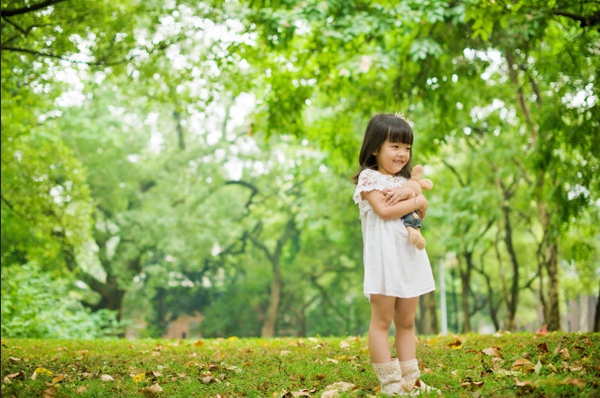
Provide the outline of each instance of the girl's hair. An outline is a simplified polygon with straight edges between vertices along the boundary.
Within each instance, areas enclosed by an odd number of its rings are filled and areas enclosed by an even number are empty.
[[[359,156],[360,170],[353,178],[354,182],[358,183],[358,175],[365,169],[369,168],[377,170],[377,165],[374,152],[379,150],[387,138],[391,142],[398,142],[412,146],[414,137],[412,129],[406,120],[400,116],[392,114],[377,114],[372,117],[367,126]],[[397,175],[410,179],[412,169],[409,161]]]

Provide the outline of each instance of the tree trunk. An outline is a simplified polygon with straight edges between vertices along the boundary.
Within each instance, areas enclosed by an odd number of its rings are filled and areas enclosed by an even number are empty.
[[[283,288],[283,278],[281,268],[281,259],[284,247],[296,231],[295,215],[291,215],[286,225],[282,234],[277,241],[275,249],[272,253],[265,244],[259,241],[257,237],[249,236],[253,243],[264,252],[272,267],[273,276],[273,280],[271,284],[271,288],[269,304],[264,323],[261,332],[261,337],[267,338],[274,337],[279,306],[280,301]]]
[[[600,282],[599,284],[599,288],[598,295],[596,303],[595,313],[593,329],[593,332],[600,332]]]
[[[507,315],[506,330],[511,331],[515,330],[515,320],[519,299],[519,265],[512,241],[512,227],[510,219],[510,207],[507,205],[503,205],[502,208],[504,220],[504,239],[509,256],[512,269],[512,277],[510,293],[510,299],[507,303],[507,308],[508,312]],[[510,197],[506,189],[504,193],[505,197],[505,203],[507,203],[507,196]]]
[[[546,320],[547,326],[549,331],[557,331],[561,330],[561,316],[559,294],[558,262],[557,252],[558,250],[556,242],[548,243],[546,249],[547,255],[545,265],[548,275],[548,310],[549,308],[548,316]]]
[[[437,319],[437,315],[435,297],[435,293],[430,293],[423,295],[419,301],[420,317],[417,323],[417,329],[420,334],[430,335],[438,333],[439,329]]]
[[[279,259],[272,262],[273,280],[271,286],[271,290],[269,306],[261,332],[261,337],[269,338],[275,336],[275,326],[277,318],[277,313],[279,306],[283,284],[283,281]]]
[[[459,269],[461,280],[461,304],[463,316],[464,323],[463,324],[463,333],[467,333],[471,331],[470,322],[469,295],[470,297],[470,284],[472,269],[472,253],[464,250],[463,255],[465,259],[466,264],[464,270],[461,266]]]

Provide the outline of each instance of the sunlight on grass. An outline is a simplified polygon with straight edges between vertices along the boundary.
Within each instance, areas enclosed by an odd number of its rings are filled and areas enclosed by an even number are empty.
[[[278,338],[268,339],[231,337],[226,339],[186,340],[109,340],[75,341],[20,339],[2,339],[2,397],[40,396],[85,397],[141,396],[176,397],[369,397],[379,396],[379,386],[371,367],[366,338],[353,336],[342,338]],[[496,397],[529,396],[535,397],[590,396],[597,393],[600,374],[600,333],[571,334],[554,332],[541,337],[530,333],[499,333],[495,335],[475,335],[423,336],[419,338],[418,351],[423,381],[440,389],[445,397]]]

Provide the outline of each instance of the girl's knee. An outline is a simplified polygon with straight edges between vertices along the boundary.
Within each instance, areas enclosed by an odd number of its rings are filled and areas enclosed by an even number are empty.
[[[389,330],[392,324],[393,319],[390,317],[391,318],[385,317],[372,317],[371,320],[370,326],[373,328],[380,330]]]
[[[409,331],[414,329],[414,320],[412,319],[395,319],[394,323],[396,330]]]

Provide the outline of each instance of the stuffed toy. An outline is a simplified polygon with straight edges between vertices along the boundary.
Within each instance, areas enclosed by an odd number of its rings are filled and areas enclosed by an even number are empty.
[[[415,245],[418,250],[422,250],[425,248],[426,242],[420,231],[421,223],[420,217],[417,210],[402,217],[402,219],[406,227],[409,234],[409,240],[411,244]],[[422,194],[422,190],[431,190],[433,186],[433,182],[428,179],[421,179],[423,172],[423,166],[417,164],[412,170],[411,179],[404,183],[403,186],[412,189],[416,195]]]

